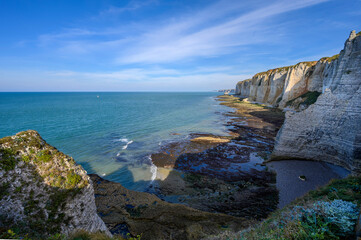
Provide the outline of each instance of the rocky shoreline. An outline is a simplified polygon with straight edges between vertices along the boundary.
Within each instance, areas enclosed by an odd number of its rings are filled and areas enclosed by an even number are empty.
[[[221,104],[231,107],[229,112],[225,113],[227,117],[226,125],[229,130],[229,136],[220,136],[201,134],[192,134],[190,140],[170,144],[162,147],[161,151],[152,155],[153,164],[158,168],[158,179],[154,184],[154,192],[160,197],[170,202],[181,203],[199,210],[218,213],[223,213],[239,217],[245,217],[251,219],[260,219],[265,217],[276,208],[278,200],[278,194],[275,184],[275,173],[268,170],[263,163],[264,159],[271,153],[277,132],[283,122],[284,114],[279,110],[242,102],[234,96],[223,95],[216,98]]]
[[[152,184],[149,193],[129,190],[118,183],[108,181],[94,174],[89,175],[94,184],[95,200],[99,214],[109,229],[111,233],[116,234],[136,236],[142,233],[142,239],[198,239],[225,231],[235,232],[247,227],[264,218],[277,208],[278,198],[278,191],[275,184],[276,177],[274,172],[269,171],[263,163],[263,158],[270,154],[274,142],[274,138],[283,121],[283,113],[275,109],[240,102],[235,96],[220,96],[216,98],[223,105],[231,107],[230,111],[226,113],[228,119],[226,124],[230,130],[228,136],[220,136],[204,134],[191,134],[189,140],[171,143],[162,147],[160,151],[152,155],[153,164],[157,166],[157,178]]]
[[[220,136],[204,134],[192,134],[189,140],[171,143],[162,147],[161,151],[152,155],[153,164],[157,166],[157,178],[152,182],[150,193],[133,191],[125,188],[120,184],[106,180],[94,174],[89,175],[89,189],[95,193],[91,197],[82,193],[78,196],[84,201],[90,197],[85,205],[90,203],[96,206],[91,207],[93,214],[97,211],[100,218],[97,224],[103,224],[102,230],[117,236],[141,236],[141,239],[200,239],[226,232],[236,232],[249,227],[266,218],[280,206],[279,202],[291,201],[300,195],[290,193],[284,198],[285,189],[287,193],[291,186],[281,187],[286,181],[295,184],[295,180],[289,181],[288,176],[276,174],[273,170],[278,168],[263,162],[271,155],[277,133],[284,121],[284,113],[278,109],[245,102],[234,96],[224,95],[216,97],[220,104],[230,107],[230,111],[226,113],[227,119],[226,124],[229,130],[229,136]],[[41,174],[51,166],[47,162],[56,162],[61,156],[75,166],[74,161],[50,146],[35,131],[21,132],[15,136],[2,139],[1,151],[8,148],[17,150],[7,157],[3,151],[0,158],[6,157],[22,164],[43,162],[40,169]],[[46,181],[57,184],[55,189],[67,187],[66,182],[62,182],[53,173],[44,176]],[[68,209],[76,207],[72,204],[71,196],[64,195],[62,209]],[[315,188],[320,181],[320,177],[303,188],[302,193]],[[10,197],[16,193],[18,186],[11,187],[4,182]],[[322,179],[321,183],[325,184],[330,178],[338,178],[334,173]],[[55,173],[59,167],[69,177],[72,173],[54,164]],[[66,234],[76,229],[72,227],[62,231]],[[46,184],[39,178],[35,184]],[[77,221],[87,221],[81,215]],[[83,176],[85,171],[78,167]],[[33,144],[30,148],[23,144]],[[6,201],[12,201],[8,198],[2,199]],[[46,160],[43,155],[46,150]],[[287,173],[293,168],[287,168]],[[19,199],[19,205],[24,200]],[[70,209],[66,214],[71,214]],[[278,169],[277,173],[283,173]],[[312,176],[306,176],[312,180]],[[48,221],[45,217],[42,221]]]

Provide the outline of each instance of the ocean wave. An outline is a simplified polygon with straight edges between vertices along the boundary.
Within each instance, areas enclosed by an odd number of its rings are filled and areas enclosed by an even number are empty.
[[[120,138],[122,139],[117,139],[113,141],[116,142],[121,142],[126,143],[122,148],[123,150],[127,149],[128,146],[132,143],[133,143],[133,141],[126,138]],[[118,153],[117,155],[118,157],[120,153]]]
[[[151,179],[152,183],[156,178],[157,174],[157,166],[153,164],[152,159],[150,154],[148,157],[148,158],[150,161],[151,166],[150,169],[151,174],[152,173]]]
[[[126,138],[123,138],[119,139],[115,139],[114,142],[128,142],[130,141]]]
[[[125,146],[123,146],[122,150],[123,148],[123,150],[127,149],[128,146],[132,143],[133,143],[132,139],[131,141],[128,141]]]

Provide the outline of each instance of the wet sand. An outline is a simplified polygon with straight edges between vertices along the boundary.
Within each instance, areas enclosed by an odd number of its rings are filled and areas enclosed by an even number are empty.
[[[280,161],[276,161],[267,163],[266,165],[277,172],[276,181],[276,185],[279,190],[279,201],[278,208],[281,208],[292,202],[294,200],[302,196],[308,192],[326,184],[332,179],[336,179],[343,178],[349,174],[349,172],[343,168],[338,166],[333,165],[328,163],[312,161],[290,160],[284,160]],[[298,177],[304,175],[306,178],[305,182]]]

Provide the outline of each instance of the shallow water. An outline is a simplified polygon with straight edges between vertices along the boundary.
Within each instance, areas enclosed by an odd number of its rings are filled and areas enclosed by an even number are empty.
[[[267,163],[267,166],[274,170],[277,174],[276,179],[276,184],[279,191],[279,202],[278,207],[281,208],[292,202],[295,199],[302,196],[308,192],[326,184],[332,179],[338,179],[346,177],[350,172],[343,168],[335,165],[323,162],[310,161],[290,160],[284,160],[280,161],[276,161]],[[302,175],[305,176],[307,180],[303,181],[298,177]]]
[[[47,142],[72,157],[90,173],[95,173],[110,180],[122,183],[125,187],[135,190],[144,190],[152,179],[155,169],[151,166],[149,156],[156,151],[160,146],[169,142],[187,138],[189,133],[207,133],[225,135],[227,130],[223,123],[223,112],[230,110],[226,107],[219,105],[214,98],[219,93],[211,92],[204,92],[200,93],[0,93],[0,137],[12,135],[20,131],[31,129],[38,131]]]

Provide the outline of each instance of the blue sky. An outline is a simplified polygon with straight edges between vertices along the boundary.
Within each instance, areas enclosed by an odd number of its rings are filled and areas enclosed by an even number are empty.
[[[351,30],[361,31],[361,0],[204,0],[164,1],[158,0],[96,1],[68,0],[59,1],[31,0],[0,0],[0,91],[203,91],[226,88],[234,88],[237,81],[248,78],[258,72],[272,68],[294,64],[301,61],[316,60],[324,56],[332,56],[340,51]]]

